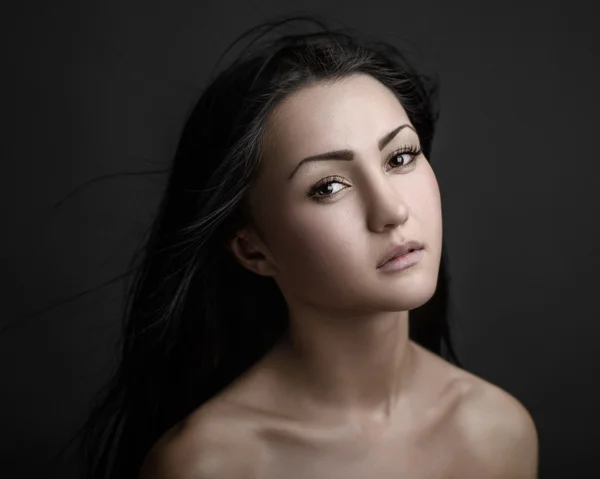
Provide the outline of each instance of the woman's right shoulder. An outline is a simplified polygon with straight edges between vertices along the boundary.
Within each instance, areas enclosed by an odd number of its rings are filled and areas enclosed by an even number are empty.
[[[222,479],[226,478],[253,479],[259,477],[260,461],[261,453],[257,450],[258,444],[253,438],[251,430],[243,421],[235,420],[236,414],[228,414],[227,408],[210,406],[201,408],[167,431],[152,447],[145,459],[140,472],[139,479]]]

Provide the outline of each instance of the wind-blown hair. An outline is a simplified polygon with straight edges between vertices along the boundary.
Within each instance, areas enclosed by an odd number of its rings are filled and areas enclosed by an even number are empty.
[[[270,111],[285,98],[309,84],[335,81],[357,73],[371,75],[392,91],[404,107],[420,138],[422,149],[429,160],[437,115],[437,82],[416,72],[401,53],[390,44],[367,38],[347,29],[332,29],[310,16],[299,16],[262,24],[240,36],[225,53],[244,38],[254,37],[240,55],[208,84],[185,123],[169,173],[168,183],[150,230],[131,261],[135,271],[128,286],[117,367],[108,384],[101,391],[82,432],[81,450],[88,479],[129,479],[137,477],[144,458],[155,441],[178,422],[215,395],[262,357],[284,333],[288,325],[287,305],[272,277],[259,276],[240,266],[226,246],[233,233],[252,221],[247,201],[247,190],[260,171],[262,140]],[[443,242],[437,290],[429,302],[410,312],[410,339],[460,366],[451,342],[448,320],[448,283],[446,246]],[[272,33],[295,22],[307,22],[318,28],[311,33]]]

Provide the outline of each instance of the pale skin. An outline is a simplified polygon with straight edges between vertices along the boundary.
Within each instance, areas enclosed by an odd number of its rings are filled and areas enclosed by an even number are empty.
[[[442,219],[439,186],[426,157],[403,150],[420,148],[419,138],[402,106],[389,90],[372,77],[358,74],[330,84],[317,84],[301,89],[278,106],[269,119],[261,173],[249,192],[253,223],[231,239],[230,249],[241,264],[257,274],[273,277],[289,306],[290,333],[238,380],[165,434],[154,446],[143,467],[140,479],[315,479],[358,478],[399,479],[535,479],[538,473],[538,440],[535,426],[528,412],[510,393],[447,362],[408,339],[409,311],[427,302],[435,292],[442,247]],[[378,261],[391,244],[415,239],[426,246],[421,262],[401,272],[385,273],[377,268]],[[353,160],[307,161],[289,178],[303,158],[339,150],[351,150]],[[310,198],[305,190],[325,178],[335,182],[318,188],[317,196],[326,198],[321,203]]]

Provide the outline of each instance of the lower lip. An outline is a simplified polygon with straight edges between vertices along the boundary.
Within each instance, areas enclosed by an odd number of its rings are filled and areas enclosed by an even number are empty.
[[[412,266],[420,261],[424,254],[424,250],[420,249],[397,257],[394,259],[389,261],[382,266],[377,269],[384,271],[397,271],[406,269]]]

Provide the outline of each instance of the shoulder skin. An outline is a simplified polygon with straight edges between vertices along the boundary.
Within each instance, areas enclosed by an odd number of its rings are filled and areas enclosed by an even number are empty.
[[[258,476],[261,455],[259,450],[255,450],[258,443],[249,440],[249,433],[228,429],[226,422],[214,417],[196,415],[186,421],[184,425],[176,426],[169,431],[152,447],[143,464],[138,479],[253,479]]]
[[[459,429],[464,435],[466,446],[471,453],[473,458],[488,479],[537,479],[539,446],[537,431],[533,420],[529,412],[517,399],[497,386],[481,379],[467,392],[457,417]]]

